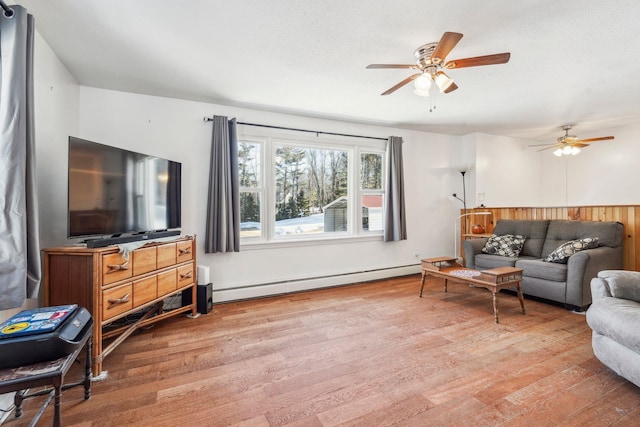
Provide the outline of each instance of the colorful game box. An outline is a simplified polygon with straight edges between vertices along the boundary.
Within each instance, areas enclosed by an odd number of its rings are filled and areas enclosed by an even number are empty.
[[[78,306],[76,304],[50,307],[45,307],[21,311],[7,320],[0,324],[0,339],[51,332],[57,329],[65,320],[70,315],[75,312]]]

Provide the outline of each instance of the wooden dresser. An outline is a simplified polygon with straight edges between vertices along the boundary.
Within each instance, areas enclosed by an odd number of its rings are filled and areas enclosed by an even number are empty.
[[[182,313],[197,315],[196,300],[196,280],[195,237],[187,236],[170,241],[150,242],[128,254],[127,260],[116,246],[89,249],[85,247],[58,247],[43,250],[44,266],[43,279],[45,306],[75,304],[88,308],[94,319],[92,358],[92,372],[94,377],[101,375],[103,359],[136,329]],[[163,300],[190,288],[192,297],[191,304],[168,310],[163,308]],[[103,340],[112,339],[103,349]],[[117,328],[112,326],[121,323]]]

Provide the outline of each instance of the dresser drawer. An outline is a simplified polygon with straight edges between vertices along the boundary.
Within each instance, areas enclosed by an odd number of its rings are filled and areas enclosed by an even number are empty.
[[[154,247],[144,248],[144,247],[136,250],[132,252],[133,274],[135,276],[156,270],[156,265],[157,251],[155,245]]]
[[[183,287],[193,283],[195,274],[194,273],[194,267],[193,263],[186,265],[177,268],[178,288]]]
[[[180,263],[191,260],[193,259],[192,246],[192,241],[190,240],[185,241],[177,242],[177,263]]]
[[[175,242],[170,244],[164,244],[157,247],[157,267],[158,269],[174,265],[176,264],[177,249]]]
[[[102,255],[102,281],[103,285],[112,283],[132,277],[131,259],[127,260],[119,253],[114,253],[110,254],[106,254]]]
[[[102,319],[106,320],[123,313],[133,308],[133,292],[132,283],[128,283],[123,285],[103,291],[102,294]]]
[[[157,276],[155,275],[144,279],[133,281],[133,306],[134,308],[142,305],[157,298],[158,294],[157,289]]]
[[[174,268],[168,271],[157,274],[157,286],[158,296],[162,296],[172,292],[177,289],[177,269]]]

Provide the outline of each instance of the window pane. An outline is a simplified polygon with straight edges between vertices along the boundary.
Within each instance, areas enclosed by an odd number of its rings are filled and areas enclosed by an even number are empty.
[[[254,188],[260,186],[260,144],[240,141],[238,142],[239,174],[239,183],[241,187],[250,188]]]
[[[383,195],[362,195],[362,229],[365,231],[379,231],[383,230]]]
[[[382,190],[382,154],[364,153],[361,156],[361,188],[365,190]]]
[[[260,202],[260,194],[256,192],[240,192],[240,213],[241,217],[240,230],[240,237],[261,237]]]
[[[348,181],[348,152],[328,149],[314,149],[292,146],[277,146],[275,166],[276,187],[275,208],[275,235],[307,234],[340,231],[347,231],[348,227],[347,185]]]

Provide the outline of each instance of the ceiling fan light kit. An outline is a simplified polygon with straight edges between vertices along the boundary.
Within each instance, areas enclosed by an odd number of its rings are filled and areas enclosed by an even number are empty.
[[[451,78],[446,75],[443,71],[439,71],[435,74],[435,78],[434,80],[436,84],[439,88],[441,93],[446,93],[446,90],[450,88],[454,82]]]
[[[429,91],[432,85],[431,83],[432,79],[427,73],[423,73],[414,80],[414,93],[420,96],[429,96]]]
[[[564,155],[575,155],[579,153],[581,149],[575,146],[570,146],[568,145],[563,148],[557,148],[553,153],[554,155],[558,157],[562,157]]]

